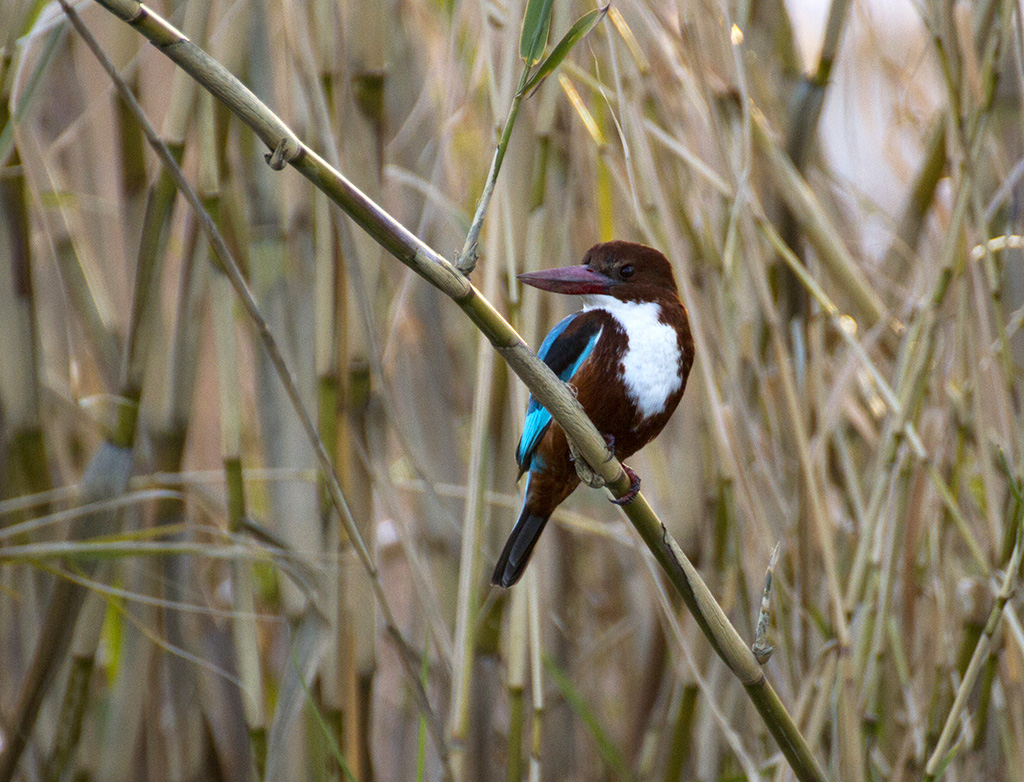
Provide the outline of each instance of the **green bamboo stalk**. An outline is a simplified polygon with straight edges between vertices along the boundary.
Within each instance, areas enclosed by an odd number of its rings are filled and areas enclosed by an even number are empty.
[[[531,723],[530,759],[528,769],[528,779],[532,782],[541,782],[541,756],[542,740],[545,711],[545,697],[543,684],[542,645],[542,638],[540,626],[540,603],[537,570],[535,566],[526,570],[523,577],[527,599],[527,618],[529,633],[530,666],[531,674],[531,692],[533,703]]]
[[[993,687],[997,677],[999,660],[998,649],[992,647],[985,662],[978,699],[977,716],[972,749],[976,751],[983,747],[989,727],[990,709],[992,703]],[[1024,519],[1024,482],[1015,476],[1005,454],[1000,450],[996,456],[996,460],[1009,485],[1010,493],[1009,501],[1010,511],[1006,516],[1012,519]],[[1000,559],[1007,561],[1012,559],[1013,548],[1016,544],[1018,531],[1013,523],[1005,525]],[[961,649],[971,649],[978,641],[979,633],[984,632],[984,626],[979,627],[977,622],[972,622],[973,617],[969,617],[964,623],[966,631]],[[959,668],[961,680],[970,662],[964,654],[961,658],[963,665]],[[1019,581],[1024,578],[1024,557],[1017,569],[1016,577]],[[1016,527],[1024,525],[1023,520]]]
[[[142,319],[149,317],[152,303],[151,285],[161,249],[167,210],[173,202],[173,185],[155,190],[147,211],[149,229],[144,228],[138,263],[128,346],[122,368],[122,401],[113,427],[91,461],[82,484],[83,496],[94,502],[123,493],[127,483],[136,428],[142,373],[145,364],[146,346],[143,337],[148,330]],[[34,727],[43,698],[54,682],[55,671],[70,646],[77,618],[89,593],[85,586],[60,578],[54,588],[28,673],[23,681],[12,723],[13,731],[10,743],[0,753],[0,780],[7,782],[11,779]],[[101,511],[81,518],[72,531],[72,539],[113,532],[117,527],[116,513]],[[86,566],[87,574],[95,569],[95,563]],[[90,626],[90,634],[97,635],[99,630]]]
[[[354,236],[355,254],[341,252],[336,282],[337,324],[343,331],[337,334],[342,403],[338,411],[340,427],[337,457],[342,468],[343,486],[364,539],[372,541],[374,513],[373,483],[370,472],[358,453],[372,453],[371,444],[377,441],[377,422],[372,414],[376,380],[371,372],[374,322],[362,308],[361,296],[373,297],[378,292],[382,252],[367,236]],[[395,23],[394,5],[389,2],[368,3],[347,1],[342,6],[344,29],[359,31],[345,41],[345,75],[351,84],[346,101],[339,100],[341,130],[349,157],[349,168],[358,185],[374,199],[382,196],[387,124],[386,95],[389,75],[388,54],[392,45],[392,28]],[[341,601],[349,620],[339,626],[341,649],[351,646],[354,656],[341,687],[346,713],[345,749],[357,777],[367,782],[374,778],[370,736],[370,694],[376,668],[376,616],[371,587],[352,554],[350,541],[343,541],[348,553],[342,559]]]
[[[122,251],[125,258],[131,257],[138,242],[138,228],[142,223],[149,179],[147,173],[146,151],[144,138],[126,103],[115,95],[113,99],[113,111],[111,115],[117,159],[119,166],[118,175],[123,247]],[[107,51],[113,62],[124,68],[126,82],[134,95],[139,96],[142,83],[137,59],[133,60],[138,53],[138,42],[117,36],[107,43]]]
[[[890,385],[856,339],[856,323],[846,316],[813,279],[771,225],[761,220],[759,226],[776,251],[831,319],[836,330],[871,374],[888,407],[895,415],[887,425],[887,440],[883,454],[885,462],[890,468],[896,456],[895,432],[903,432],[918,459],[923,460],[927,474],[979,567],[983,570],[987,568],[987,559],[958,506],[956,498],[925,449],[907,411],[917,406],[916,397],[907,402],[910,394],[923,394],[923,386],[910,380],[920,377],[928,357],[903,353],[898,364],[895,388]],[[870,524],[860,537],[848,580],[846,603],[849,613],[863,584],[863,577],[884,491],[894,473],[891,469],[881,469],[864,516]],[[912,349],[916,346],[917,329],[926,327],[924,320],[918,319],[911,324],[910,337],[902,343]],[[947,278],[940,275],[939,286],[947,285]],[[928,320],[933,328],[935,320]]]
[[[195,333],[198,320],[194,315],[196,287],[200,296],[205,286],[191,274],[196,249],[194,241],[186,243],[179,311],[177,339],[161,353],[169,357],[167,371],[156,393],[163,396],[151,436],[155,468],[162,472],[180,471],[187,430],[188,414],[195,371]],[[89,701],[89,677],[96,664],[95,659],[107,606],[107,599],[99,593],[90,593],[81,611],[84,616],[72,644],[72,675],[63,698],[54,750],[45,763],[43,778],[57,780],[65,773],[77,750]],[[130,760],[131,751],[141,726],[142,702],[138,685],[141,670],[148,671],[152,648],[134,622],[123,623],[116,678],[111,687],[111,707],[102,728],[105,736],[120,735],[125,740],[113,742],[117,750],[101,754],[98,760],[100,774],[117,777]],[[145,577],[158,582],[165,573],[156,559],[149,562],[129,563],[123,576],[136,592],[141,592]],[[156,504],[156,524],[166,526],[180,523],[184,510],[180,495],[160,498]],[[191,673],[181,670],[175,693],[185,697],[189,689]],[[140,622],[148,627],[157,623],[155,608],[143,606]],[[173,618],[167,620],[168,637],[175,637]]]
[[[873,590],[874,610],[867,610],[860,636],[860,647],[855,658],[855,680],[860,682],[860,701],[863,705],[866,738],[874,744],[879,735],[879,721],[886,717],[883,702],[882,679],[887,647],[890,640],[888,629],[892,598],[896,587],[897,554],[903,539],[905,508],[895,495],[889,502],[891,509],[885,513],[888,519],[878,536],[872,558],[875,584]],[[900,458],[893,468],[896,473],[904,472],[905,459]],[[896,484],[902,488],[908,481],[901,480]],[[899,497],[906,496],[901,490]]]
[[[406,424],[397,414],[395,390],[389,383],[374,334],[375,319],[369,304],[372,295],[362,268],[362,257],[346,222],[330,209],[330,201],[320,192],[325,211],[333,223],[339,246],[333,276],[335,291],[318,293],[317,304],[326,307],[328,298],[334,301],[338,311],[334,316],[335,330],[317,339],[318,350],[325,349],[327,339],[344,348],[334,360],[347,363],[349,354],[358,355],[365,351],[365,359],[353,358],[353,378],[362,377],[360,392],[351,413],[342,411],[342,418],[333,415],[338,405],[329,401],[330,393],[321,397],[321,405],[330,406],[331,415],[344,424],[337,435],[345,435],[344,446],[339,443],[334,450],[345,474],[354,469],[367,476],[346,479],[362,492],[373,486],[396,520],[407,512],[394,502],[391,476],[373,466],[364,443],[348,434],[355,434],[349,422],[353,415],[361,417],[367,397],[369,376],[379,380],[384,412],[395,421],[393,432],[414,470],[428,487],[429,510],[450,517],[439,501],[405,432]],[[396,529],[416,582],[416,593],[423,604],[426,619],[443,664],[449,669],[452,661],[452,642],[446,630],[435,586],[430,580],[407,527],[396,523]],[[329,698],[336,691],[335,723],[341,725],[342,702],[346,697],[352,702],[347,710],[358,716],[366,711],[369,677],[363,676],[359,685],[356,665],[352,665],[352,655],[341,651],[348,648],[347,635],[335,645],[344,658],[341,665],[329,661],[334,649],[329,650],[323,674],[330,679],[337,677],[337,685],[325,680],[324,695]],[[336,163],[339,144],[330,124],[328,106],[332,96],[322,94],[318,84],[331,84],[331,77],[322,74],[319,80],[312,78],[314,70],[299,58],[300,77],[304,80],[318,134],[325,144],[330,162]],[[364,610],[367,599],[346,589],[346,601],[359,608],[339,614],[339,624],[348,633],[353,613],[370,627],[370,613]],[[360,727],[360,720],[352,719],[345,722],[351,746],[362,745],[362,754],[369,757],[367,731]],[[325,380],[319,371],[322,390],[337,383]],[[318,285],[325,285],[326,273],[319,272]],[[378,135],[382,132],[379,119],[374,125]],[[317,322],[326,329],[325,318],[321,315]],[[318,367],[329,359],[318,355]],[[361,637],[369,640],[371,631],[367,630]],[[326,216],[320,222],[329,227]],[[366,360],[372,373],[367,376]]]
[[[389,252],[448,295],[487,336],[505,360],[567,432],[584,458],[617,497],[624,496],[631,484],[616,458],[609,459],[604,440],[562,382],[533,354],[504,319],[458,270],[410,233],[300,141],[292,131],[234,77],[160,17],[134,0],[102,0],[102,5],[157,44],[159,48],[240,115],[272,151],[267,161],[276,169],[289,163],[323,190]],[[712,646],[745,687],[800,780],[825,778],[805,741],[751,653],[697,573],[641,494],[625,508],[628,516],[692,612]],[[328,476],[333,498],[341,510],[344,502],[340,491],[334,492],[329,462],[311,424],[306,428],[316,442],[319,459]],[[367,571],[377,574],[371,557],[364,546],[357,547]],[[385,616],[390,633],[398,633],[389,616]]]
[[[507,117],[501,131],[482,193],[463,247],[455,263],[456,268],[468,276],[474,270],[478,257],[477,246],[482,226],[511,136],[512,130],[517,117],[529,74],[529,67],[524,67],[518,86],[511,101]]]
[[[306,230],[307,221],[295,222],[284,218],[282,201],[269,169],[257,164],[245,166],[242,171],[249,217],[248,251],[251,264],[251,285],[258,304],[290,362],[296,386],[305,407],[314,401],[315,386],[310,351],[303,349],[312,336],[310,287],[292,285],[286,272],[290,267],[309,268],[308,242],[298,240],[298,232]],[[315,458],[303,441],[302,425],[289,413],[288,391],[274,380],[274,365],[265,351],[255,352],[257,409],[264,459],[270,464],[314,469]],[[275,482],[267,485],[271,525],[289,548],[304,551],[323,551],[323,532],[318,510],[316,486],[295,482]],[[243,50],[250,79],[263,91],[274,91],[274,59],[273,26],[269,1],[261,0],[251,5],[248,40]],[[288,578],[279,582],[284,612],[296,623],[307,609],[307,593]],[[253,161],[258,158],[258,150],[246,149],[246,159]]]
[[[316,190],[313,195],[313,229],[315,252],[315,295],[314,354],[318,400],[318,428],[327,453],[338,463],[342,430],[338,412],[341,406],[341,391],[338,342],[344,341],[344,325],[338,311],[338,302],[343,301],[343,291],[336,297],[336,290],[341,284],[341,260],[329,214],[330,201]],[[342,581],[340,577],[328,579],[325,610],[334,623],[333,633],[337,641],[328,646],[320,676],[320,695],[335,742],[340,746],[344,746],[344,690],[342,678],[343,666],[342,624],[346,619],[341,592]],[[332,511],[326,485],[321,477],[319,504],[325,527],[325,551],[341,551],[341,531],[339,521]]]
[[[235,534],[243,529],[246,516],[246,497],[242,471],[240,400],[233,302],[231,283],[222,266],[214,262],[214,273],[209,287],[216,353],[221,436],[221,451],[227,497],[228,529]],[[232,592],[234,615],[231,625],[235,659],[240,681],[240,691],[253,761],[258,775],[262,776],[266,770],[267,724],[255,608],[255,588],[251,562],[232,561]],[[204,204],[216,224],[223,225],[226,218],[220,204],[221,181],[213,122],[213,101],[207,92],[200,99],[200,149],[199,190]]]
[[[803,176],[813,140],[816,136],[832,69],[836,56],[850,5],[849,0],[831,0],[817,66],[812,74],[806,74],[798,83],[791,99],[792,107],[785,145],[786,151],[798,172]],[[809,298],[804,287],[799,285],[787,267],[783,274],[784,299],[786,303],[786,321],[799,314],[806,322],[808,315]],[[795,250],[799,247],[796,218],[788,205],[782,215],[780,232],[787,244]]]
[[[126,396],[138,398],[141,394],[145,364],[143,360],[144,346],[154,325],[148,320],[149,306],[159,286],[162,259],[166,245],[167,233],[176,194],[174,183],[170,175],[163,170],[151,188],[147,198],[146,211],[138,253],[137,275],[135,285],[140,295],[134,300],[129,323],[129,339],[127,343],[122,364],[120,383]],[[168,145],[179,164],[185,148],[182,143]]]
[[[120,93],[130,104],[151,145],[189,203],[207,237],[211,242],[234,288],[253,323],[309,439],[327,484],[332,503],[341,516],[361,562],[372,580],[375,595],[384,617],[386,633],[402,652],[399,658],[410,680],[416,683],[413,692],[421,709],[427,717],[431,735],[443,763],[447,765],[448,753],[437,718],[430,706],[416,673],[404,651],[409,648],[395,621],[381,583],[377,569],[358,530],[316,428],[301,399],[293,376],[256,303],[252,293],[226,243],[166,146],[158,137],[130,92],[123,88],[111,64],[96,46],[94,51],[109,74],[113,76]],[[116,433],[122,439],[134,434],[134,418],[124,412],[119,419]],[[159,29],[174,29],[161,20]],[[175,29],[175,36],[182,35]]]
[[[345,271],[337,276],[337,322],[344,325],[338,336],[338,357],[342,365],[339,402],[332,411],[337,431],[335,448],[346,497],[351,497],[353,513],[360,523],[360,532],[366,540],[373,539],[373,481],[365,459],[360,457],[370,451],[371,407],[373,383],[367,356],[367,339],[360,337],[373,324],[363,319],[353,303],[349,275],[351,266],[360,262],[359,258],[341,255]],[[350,658],[343,661],[340,693],[345,716],[345,749],[357,774],[371,775],[372,757],[369,751],[369,692],[376,667],[375,632],[375,614],[369,587],[353,553],[351,541],[347,537],[338,543],[342,554],[339,593],[344,618],[339,625],[339,649],[350,649]]]
[[[69,226],[69,217],[62,209],[58,218],[48,220],[50,232],[55,235],[53,253],[73,312],[81,325],[90,349],[98,366],[98,371],[106,388],[117,388],[122,346],[108,315],[108,311],[100,299],[100,292],[92,288],[86,272],[85,248],[75,246]],[[56,203],[61,204],[61,199],[53,198]]]
[[[896,675],[900,685],[902,695],[908,712],[909,720],[914,730],[918,728],[920,717],[914,696],[911,670],[904,649],[907,643],[902,635],[898,617],[890,614],[887,624],[888,646],[891,651]]]
[[[44,44],[40,55],[23,87],[22,92],[13,112],[6,122],[0,125],[0,167],[6,167],[15,148],[14,128],[28,112],[35,98],[39,95],[38,88],[60,49],[60,45],[64,40],[66,29],[59,24],[49,34]],[[12,38],[10,45],[4,47],[4,54],[0,56],[0,73],[5,77],[2,83],[6,92],[11,66],[14,61],[13,53],[14,47]],[[28,33],[27,25],[34,21],[32,9],[24,8],[20,19],[9,28],[10,34],[21,28],[18,34]],[[17,19],[17,14],[11,14],[12,23]],[[5,105],[9,96],[5,94]]]
[[[351,497],[352,511],[359,524],[359,531],[364,540],[373,540],[373,481],[365,459],[359,457],[370,452],[372,380],[367,354],[368,339],[356,336],[373,324],[363,320],[353,302],[347,275],[339,275],[338,320],[345,323],[343,340],[339,340],[339,357],[343,367],[341,404],[334,409],[339,429],[335,452],[338,456],[346,499]],[[340,595],[343,619],[339,626],[339,648],[349,650],[348,658],[343,659],[341,689],[345,729],[344,746],[355,773],[361,778],[372,779],[372,755],[370,751],[370,694],[376,666],[376,614],[373,608],[372,590],[353,552],[353,544],[348,534],[340,543],[341,556]],[[360,262],[357,257],[345,257],[345,266]]]
[[[3,266],[0,279],[4,304],[0,318],[0,396],[4,409],[4,428],[10,431],[8,461],[5,467],[11,479],[6,481],[0,475],[0,485],[11,495],[46,492],[52,488],[40,411],[40,387],[41,375],[38,325],[32,273],[33,257],[31,244],[26,182],[19,154],[15,148],[7,166],[0,168],[0,262]],[[0,127],[10,121],[6,97],[0,94]],[[47,512],[45,505],[40,511]]]
[[[539,773],[539,746],[543,712],[542,671],[538,669],[533,672],[533,687],[534,711],[528,724],[525,706],[526,671],[530,653],[538,662],[541,658],[539,629],[536,634],[530,632],[530,605],[539,599],[536,593],[536,566],[525,574],[526,587],[512,592],[507,644],[510,721],[507,757],[507,782],[519,782],[523,773],[522,753],[524,728],[530,723],[532,733],[530,757],[526,768],[531,777]],[[537,149],[524,248],[524,272],[539,269],[546,251],[547,190],[552,128],[554,123],[558,86],[552,79],[539,88],[539,109],[534,124]],[[513,297],[512,310],[529,342],[535,343],[538,331],[538,306],[540,298],[533,289],[523,289],[512,282],[515,269],[514,259],[509,256],[509,293]],[[526,396],[520,388],[514,397],[518,415],[525,416]],[[567,10],[567,3],[555,8],[553,22],[557,27],[566,20],[561,17]],[[526,295],[521,299],[515,300],[521,293]]]
[[[457,605],[449,733],[452,746],[452,766],[456,781],[467,778],[468,768],[466,754],[467,739],[470,727],[470,707],[476,643],[476,617],[479,607],[479,596],[484,512],[483,493],[486,487],[486,463],[492,460],[486,450],[493,449],[493,438],[489,430],[489,419],[496,391],[494,354],[483,335],[478,335],[477,366],[470,438],[469,473],[467,483],[467,499],[464,508]],[[490,233],[489,263],[485,271],[485,289],[491,297],[497,293],[499,265],[495,251],[498,231]]]
[[[506,759],[506,782],[520,782],[522,775],[522,746],[525,711],[524,697],[527,660],[528,612],[527,592],[524,588],[512,592],[507,645],[508,675],[507,682],[510,704],[508,745]]]
[[[158,380],[152,436],[157,467],[173,475],[182,470],[196,382],[200,362],[202,313],[208,289],[208,251],[194,219],[186,219],[183,262],[170,344],[161,354],[167,356],[166,362],[157,363],[153,369],[164,368],[163,378],[150,376],[146,383],[151,387]],[[195,666],[178,655],[160,655],[165,674],[172,682],[170,712],[174,718],[173,729],[166,731],[166,749],[172,766],[181,769],[182,777],[204,768],[210,749],[210,738],[206,730],[206,713],[194,707],[200,691],[200,682]],[[162,580],[164,598],[173,606],[188,603],[192,557],[172,555],[152,560],[150,577],[154,583]],[[188,621],[179,610],[165,608],[157,621],[162,621],[167,643],[174,648],[189,648]],[[181,496],[157,504],[156,527],[168,530],[181,527],[186,518],[186,507]],[[183,541],[187,534],[182,531],[174,534],[172,540]]]
[[[854,713],[857,701],[854,689],[854,674],[850,653],[851,640],[839,578],[838,562],[829,519],[821,495],[818,475],[814,468],[805,421],[800,405],[790,357],[787,351],[779,316],[771,300],[765,271],[760,265],[751,264],[754,283],[765,316],[770,328],[769,334],[783,387],[788,419],[793,429],[808,506],[808,512],[814,524],[826,576],[833,624],[839,648],[838,709],[841,777],[848,780],[863,780],[866,766],[859,725]]]
[[[975,648],[969,664],[961,682],[937,743],[925,766],[925,781],[930,782],[940,777],[949,758],[952,744],[959,731],[962,714],[993,643],[995,634],[1001,619],[1003,610],[1012,595],[1016,578],[1024,553],[1024,516],[1018,515],[1016,522],[1016,543],[1011,557],[1004,570],[1001,587],[991,610],[982,635]]]
[[[992,704],[993,689],[998,673],[999,656],[996,649],[990,648],[981,677],[980,691],[976,713],[976,720],[974,728],[974,741],[971,749],[975,751],[983,748],[986,743],[986,738],[989,728],[990,709]]]
[[[72,655],[69,678],[60,712],[60,719],[50,755],[42,769],[41,778],[47,780],[59,780],[78,747],[86,704],[86,697],[92,672],[95,664],[95,657],[91,655],[83,657]]]
[[[838,231],[797,169],[772,138],[764,117],[756,109],[751,112],[754,144],[768,165],[769,171],[782,198],[800,223],[818,254],[820,261],[851,298],[860,312],[872,323],[884,321],[898,332],[903,327],[888,313],[884,303],[872,286],[843,241]]]
[[[897,226],[897,230],[884,257],[884,267],[892,268],[901,260],[905,261],[912,257],[918,243],[928,210],[933,200],[936,187],[946,169],[948,140],[945,117],[937,117],[929,131],[924,155]],[[984,0],[979,6],[972,18],[975,47],[980,46],[989,36],[997,8],[996,0]]]
[[[683,769],[690,755],[693,742],[693,723],[699,690],[696,684],[687,684],[680,687],[674,714],[674,718],[669,745],[669,753],[663,776],[663,782],[679,782],[682,776]]]
[[[0,455],[0,498],[14,497],[23,494],[49,494],[52,487],[40,401],[42,375],[37,314],[33,280],[33,259],[27,203],[28,193],[19,149],[14,148],[7,164],[0,165]],[[19,623],[14,612],[3,611],[4,626],[31,639],[43,599],[39,593],[34,572],[17,576],[18,582],[4,580],[4,588],[15,587],[24,599],[25,614]],[[8,84],[4,80],[0,85],[0,127],[10,128]],[[25,508],[0,523],[0,529],[28,519],[30,508]],[[38,513],[47,514],[51,508],[47,501],[38,507]],[[11,55],[3,57],[3,72],[10,65]],[[23,713],[15,713],[13,720],[25,720]],[[30,646],[22,644],[26,657]],[[10,693],[5,686],[3,698]],[[9,724],[21,728],[18,721]]]
[[[120,159],[122,165],[121,172],[121,184],[122,194],[130,211],[141,211],[140,207],[146,190],[147,178],[145,167],[144,140],[127,105],[123,100],[116,99],[116,131],[119,137]],[[129,87],[136,95],[139,91],[138,70],[129,77]]]
[[[122,392],[125,397],[137,401],[140,396],[153,328],[154,295],[157,287],[175,192],[172,180],[166,176],[153,187],[148,195],[136,270],[136,289],[121,377]],[[103,621],[84,623],[73,643],[73,668],[80,674],[71,678],[78,691],[68,690],[63,700],[65,712],[59,723],[63,733],[57,744],[58,751],[48,760],[46,772],[55,778],[61,774],[78,740],[87,700],[88,673],[94,666],[93,659]],[[113,721],[106,728],[130,733],[137,729],[141,703],[130,661],[126,658],[124,671],[126,676],[115,683]],[[180,158],[184,150],[183,140],[189,113],[189,106],[197,91],[187,80],[177,79],[164,129],[165,136]],[[170,430],[155,433],[156,459],[168,472],[179,469],[185,434],[174,430],[188,416],[179,414],[171,417]],[[144,666],[152,648],[131,625],[126,631],[126,648],[129,658],[138,660]],[[187,29],[205,34],[204,8],[208,12],[209,4],[196,3],[186,19]],[[180,386],[189,386],[185,396],[191,400],[189,377],[195,362],[183,357],[188,369],[176,365],[170,374]],[[109,775],[128,761],[123,754],[104,753],[99,772]],[[103,602],[97,595],[89,594],[82,610],[101,616]],[[178,518],[178,504],[163,502],[158,507],[158,516]],[[133,743],[130,739],[117,745],[123,747]],[[184,355],[170,352],[180,362]],[[190,346],[197,343],[193,340],[185,340]]]
[[[418,722],[416,766],[416,782],[425,782],[426,770],[426,741],[427,729],[425,718],[421,715]],[[430,640],[428,635],[424,643],[421,671],[421,685],[426,689],[429,683],[429,656]]]
[[[946,168],[947,160],[946,128],[942,122],[936,122],[930,132],[921,164],[915,177],[897,225],[896,232],[884,257],[883,268],[891,269],[899,266],[912,258],[921,235],[927,214],[933,200],[936,188]]]
[[[68,579],[61,578],[56,581],[37,641],[30,668],[22,682],[17,702],[9,722],[8,741],[0,752],[0,781],[10,782],[16,772],[18,763],[31,735],[44,697],[54,682],[58,667],[64,660],[70,645],[75,623],[89,592],[85,587]],[[120,416],[118,433],[102,443],[92,458],[81,485],[81,499],[85,505],[121,495],[126,487],[132,459],[131,443],[134,436],[135,408],[130,406]],[[99,510],[84,515],[75,522],[70,538],[75,540],[112,533],[117,529],[117,511]],[[79,562],[79,570],[87,575],[95,570],[96,563]]]
[[[318,430],[326,450],[338,468],[348,452],[339,445],[345,432],[340,415],[343,393],[339,346],[346,343],[345,302],[345,282],[339,241],[332,223],[330,202],[322,192],[314,190],[311,199],[314,272],[314,369],[317,380]],[[331,147],[330,116],[335,114],[338,87],[343,79],[339,47],[335,45],[334,36],[341,25],[339,17],[342,9],[329,2],[311,2],[306,23],[312,50],[310,72],[306,77],[305,91],[323,106],[313,116],[324,115],[315,126],[318,136],[327,147]],[[345,743],[345,694],[355,688],[346,685],[343,674],[351,668],[341,659],[345,652],[345,624],[348,620],[347,608],[342,602],[342,579],[340,574],[325,581],[324,611],[331,620],[334,642],[328,645],[319,674],[320,685],[318,692],[333,741],[340,747]],[[326,484],[319,478],[319,505],[324,532],[324,551],[340,551],[342,547],[340,523],[332,511]],[[341,772],[336,761],[328,770],[329,777]],[[362,758],[350,748],[348,753],[359,763]],[[425,725],[421,725],[422,738],[425,743]]]

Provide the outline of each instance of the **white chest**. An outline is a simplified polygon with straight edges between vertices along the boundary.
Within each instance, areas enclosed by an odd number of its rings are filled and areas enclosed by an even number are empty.
[[[654,302],[624,302],[610,296],[595,295],[584,297],[584,309],[602,309],[612,315],[626,334],[628,341],[627,348],[621,360],[619,369],[629,397],[636,405],[642,417],[647,418],[664,411],[670,397],[680,389],[682,382],[680,370],[681,354],[675,329],[660,321],[661,305]]]

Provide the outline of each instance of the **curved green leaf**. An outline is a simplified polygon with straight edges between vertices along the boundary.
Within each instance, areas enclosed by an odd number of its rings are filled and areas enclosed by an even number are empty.
[[[549,32],[553,0],[529,0],[524,16],[520,42],[520,54],[529,69],[539,61],[547,43]]]
[[[526,84],[523,91],[528,92],[536,86],[547,76],[558,67],[577,43],[591,31],[607,12],[611,4],[590,11],[575,22],[541,64],[539,68]]]

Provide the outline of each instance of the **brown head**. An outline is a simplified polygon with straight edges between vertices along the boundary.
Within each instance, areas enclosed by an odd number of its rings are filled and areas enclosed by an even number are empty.
[[[586,254],[582,265],[519,274],[519,279],[526,284],[551,292],[581,295],[608,295],[624,300],[656,300],[667,295],[677,299],[678,293],[671,265],[665,256],[658,250],[641,244],[618,240],[594,245]]]

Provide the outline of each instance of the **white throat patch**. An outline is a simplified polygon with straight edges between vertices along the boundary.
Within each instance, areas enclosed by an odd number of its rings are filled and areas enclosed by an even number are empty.
[[[625,302],[608,295],[589,295],[583,297],[584,310],[602,309],[612,315],[628,337],[627,349],[620,362],[620,371],[629,397],[637,406],[643,418],[648,418],[664,411],[669,397],[679,390],[682,382],[680,371],[681,356],[676,330],[670,325],[660,321],[661,305],[655,302]]]

